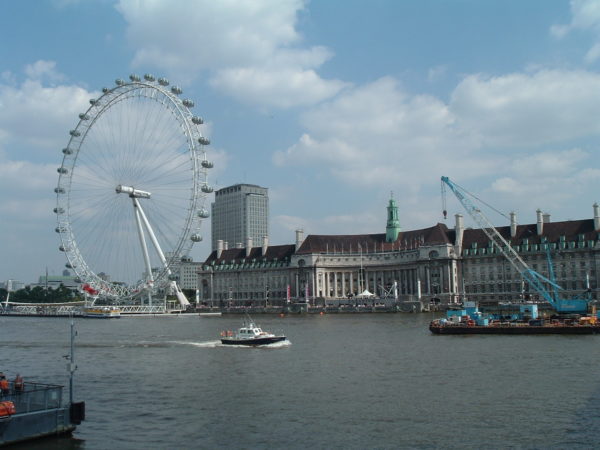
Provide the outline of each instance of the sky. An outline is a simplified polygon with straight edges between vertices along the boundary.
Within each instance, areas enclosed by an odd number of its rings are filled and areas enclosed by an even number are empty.
[[[556,221],[592,218],[592,205],[600,199],[600,1],[596,0],[343,0],[41,0],[0,3],[0,277],[33,283],[47,270],[60,276],[66,262],[55,228],[57,170],[71,130],[101,88],[132,73],[165,76],[183,88],[187,97],[195,101],[194,113],[204,117],[211,142],[210,155],[216,166],[209,179],[216,189],[238,183],[258,184],[269,189],[271,245],[294,243],[296,228],[307,234],[385,233],[388,200],[392,194],[398,205],[402,230],[425,228],[440,222],[454,226],[453,214],[465,212],[455,198],[448,198],[449,219],[444,222],[439,180],[443,174],[503,213],[516,212],[518,223],[534,223],[538,207]],[[203,222],[204,241],[191,254],[199,262],[210,252],[210,222]],[[489,214],[495,225],[507,225],[505,217]],[[466,217],[466,226],[476,226]]]

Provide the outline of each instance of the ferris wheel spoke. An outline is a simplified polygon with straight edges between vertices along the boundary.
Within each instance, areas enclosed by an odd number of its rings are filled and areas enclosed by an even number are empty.
[[[114,89],[105,89],[103,95],[94,101],[73,132],[60,168],[56,210],[63,251],[79,277],[108,296],[118,292],[122,299],[133,299],[148,287],[148,280],[154,278],[157,286],[166,286],[168,267],[164,266],[158,250],[148,246],[148,256],[151,266],[158,268],[153,277],[148,272],[134,210],[134,201],[138,201],[148,220],[141,233],[153,233],[157,244],[167,257],[168,265],[176,261],[192,247],[191,232],[199,229],[201,221],[197,214],[198,205],[204,205],[205,194],[198,187],[207,182],[206,168],[199,168],[197,153],[204,153],[204,143],[197,141],[201,134],[198,128],[203,122],[189,111],[190,104],[183,101],[164,84],[155,82],[149,74],[143,81],[133,75],[131,83],[119,81]],[[144,191],[148,198],[128,198]],[[131,187],[123,191],[119,186]]]

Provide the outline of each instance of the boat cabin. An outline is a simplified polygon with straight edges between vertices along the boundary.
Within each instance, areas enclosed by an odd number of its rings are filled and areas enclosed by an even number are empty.
[[[257,327],[254,323],[250,323],[250,324],[246,326],[239,329],[238,334],[238,338],[254,338],[266,334],[261,328]]]

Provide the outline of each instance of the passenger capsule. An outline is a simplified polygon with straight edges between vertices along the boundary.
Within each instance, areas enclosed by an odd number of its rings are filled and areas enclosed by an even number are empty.
[[[210,217],[210,215],[208,211],[206,209],[202,208],[198,211],[198,217],[202,218],[206,218]]]
[[[135,74],[131,74],[129,77],[132,82],[140,82],[140,78],[139,76]]]
[[[63,148],[62,150],[63,154],[68,155],[70,155],[74,152],[69,148]]]
[[[65,266],[66,268],[73,269],[75,268],[75,266],[69,263],[66,263]]]
[[[69,248],[62,245],[60,247],[59,245],[59,250],[63,252],[66,252],[70,250]]]
[[[68,230],[64,227],[56,227],[55,230],[56,233],[62,233],[67,231]]]
[[[80,119],[83,120],[89,120],[89,116],[88,115],[84,113],[80,113],[79,116]]]
[[[171,91],[173,94],[178,95],[182,93],[182,89],[178,86],[172,86]]]
[[[213,162],[208,160],[203,160],[201,163],[202,167],[207,168],[213,168],[214,166]]]
[[[153,82],[155,81],[155,77],[151,74],[148,74],[148,73],[144,75],[144,78],[146,81]]]
[[[202,145],[208,145],[210,144],[210,140],[208,138],[204,137],[200,137],[198,140],[198,142]]]
[[[201,242],[203,238],[202,237],[200,234],[192,234],[190,238],[193,242]]]
[[[105,87],[103,87],[102,90],[103,93],[107,93],[109,90],[109,88]]]
[[[184,99],[182,102],[184,106],[188,107],[189,108],[193,108],[194,106],[194,102],[192,100],[188,99]]]
[[[68,133],[72,136],[74,137],[78,137],[82,134],[77,130],[72,130]]]
[[[168,276],[169,280],[174,281],[180,280],[179,279],[179,277],[175,274],[171,274]]]
[[[116,85],[121,86],[125,84],[125,81],[121,79],[116,79],[115,82]]]
[[[197,125],[202,125],[204,122],[203,118],[198,116],[193,116],[192,118],[192,122]]]
[[[60,174],[66,174],[68,173],[68,169],[65,168],[65,167],[61,167],[57,169],[57,172]]]
[[[91,105],[96,105],[97,101],[96,99],[90,99],[89,102]]]
[[[64,188],[60,187],[56,187],[54,190],[55,193],[60,194],[64,194],[66,192]]]
[[[168,79],[164,78],[160,78],[159,77],[158,82],[161,86],[168,86],[169,84],[169,83]]]
[[[61,207],[55,207],[53,210],[54,213],[59,214],[64,214],[65,210]]]
[[[202,185],[201,190],[206,193],[211,193],[213,192],[213,188],[207,184],[203,184],[205,185]]]

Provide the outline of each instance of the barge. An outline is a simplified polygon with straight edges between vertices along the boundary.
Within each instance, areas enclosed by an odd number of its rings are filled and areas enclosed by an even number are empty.
[[[428,329],[435,334],[451,335],[466,334],[492,334],[515,335],[567,334],[572,335],[597,334],[600,333],[600,325],[596,323],[591,323],[588,321],[557,321],[531,320],[527,322],[491,322],[486,325],[477,325],[474,321],[456,322],[444,321],[444,319],[438,319],[431,322]]]
[[[600,334],[600,322],[594,310],[592,315],[586,315],[556,316],[547,320],[538,316],[538,305],[529,303],[519,304],[519,312],[511,315],[485,314],[480,311],[475,302],[465,302],[465,309],[455,310],[448,310],[446,318],[433,320],[429,325],[429,329],[432,333],[441,335],[476,334],[528,335],[559,334],[581,335],[586,334]]]
[[[75,331],[73,318],[71,324],[70,354],[65,357],[69,360],[68,369],[70,373],[69,388],[69,402],[63,403],[63,386],[59,385],[25,381],[18,373],[13,381],[9,381],[4,374],[0,372],[0,446],[51,436],[58,436],[72,433],[75,429],[85,418],[85,402],[73,402],[73,390],[74,373],[77,368],[75,363],[74,344]]]
[[[24,382],[22,390],[15,390],[13,381],[11,384],[9,393],[2,396],[2,402],[0,402],[0,446],[48,436],[57,436],[71,433],[85,419],[85,402],[63,404],[62,399],[63,386],[45,384],[34,382]]]

